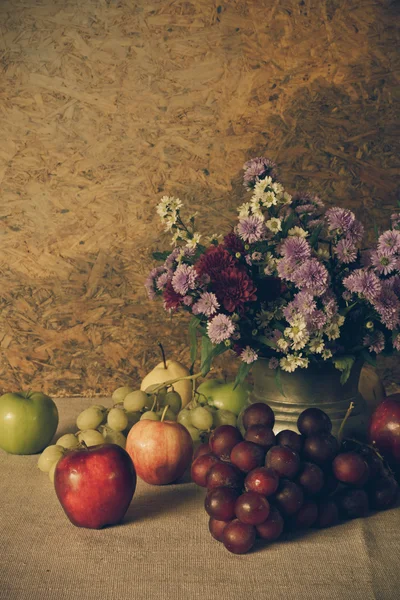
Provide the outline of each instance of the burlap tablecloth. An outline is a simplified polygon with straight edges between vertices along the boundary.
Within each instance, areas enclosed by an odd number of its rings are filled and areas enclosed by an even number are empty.
[[[76,528],[66,518],[47,475],[37,469],[37,456],[12,456],[0,451],[0,551],[0,600],[7,600],[174,600],[216,599],[220,600],[249,599],[288,600],[394,600],[400,598],[400,509],[396,508],[342,524],[324,531],[314,530],[295,538],[288,538],[242,556],[232,555],[209,535],[208,518],[203,508],[204,490],[189,482],[163,487],[153,487],[139,481],[134,498],[122,525],[98,531]],[[58,399],[60,421],[57,436],[72,430],[76,415],[91,402],[86,399]]]

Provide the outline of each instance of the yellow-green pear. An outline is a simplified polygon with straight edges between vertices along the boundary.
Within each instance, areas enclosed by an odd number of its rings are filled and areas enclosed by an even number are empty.
[[[166,363],[167,368],[165,368],[164,362],[160,362],[152,371],[145,376],[141,384],[141,390],[145,391],[146,389],[155,384],[160,384],[177,378],[189,376],[190,372],[185,366],[178,362],[173,360],[167,360]],[[180,394],[182,401],[182,409],[191,401],[192,395],[192,380],[184,380],[173,384],[174,389]]]

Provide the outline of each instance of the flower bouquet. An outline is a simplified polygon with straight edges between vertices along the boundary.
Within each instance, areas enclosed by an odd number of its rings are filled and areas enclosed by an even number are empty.
[[[382,353],[392,354],[400,351],[400,211],[391,216],[391,228],[377,236],[376,246],[368,249],[362,247],[364,228],[351,211],[340,207],[326,208],[320,198],[310,193],[288,194],[277,177],[276,164],[267,158],[254,158],[244,164],[244,182],[247,198],[238,211],[238,222],[225,236],[217,235],[206,238],[206,244],[201,243],[202,237],[196,229],[194,214],[183,220],[182,203],[178,198],[163,196],[156,210],[167,230],[172,233],[172,252],[154,252],[153,257],[164,262],[151,271],[145,284],[150,300],[161,295],[166,312],[184,310],[193,315],[189,327],[192,362],[197,358],[197,334],[202,335],[201,356],[201,369],[204,375],[209,371],[214,357],[228,350],[234,351],[241,360],[235,383],[243,382],[257,358],[267,358],[269,367],[275,371],[276,383],[280,387],[280,372],[306,368],[311,364],[330,360],[341,373],[341,382],[346,383],[356,359],[374,363],[376,355]]]

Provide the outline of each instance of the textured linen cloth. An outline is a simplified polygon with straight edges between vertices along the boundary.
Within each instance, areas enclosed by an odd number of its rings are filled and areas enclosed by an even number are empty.
[[[73,526],[64,514],[48,476],[37,469],[38,456],[12,456],[0,450],[0,600],[206,600],[264,599],[273,600],[400,600],[400,509],[396,508],[342,524],[326,530],[316,530],[283,539],[268,546],[258,546],[250,553],[240,556],[231,554],[208,533],[208,516],[203,507],[205,491],[186,480],[179,484],[160,487],[150,486],[139,480],[132,503],[122,524],[102,530],[88,530]],[[56,438],[74,429],[76,415],[91,403],[110,404],[110,399],[57,399],[60,416],[60,422]]]

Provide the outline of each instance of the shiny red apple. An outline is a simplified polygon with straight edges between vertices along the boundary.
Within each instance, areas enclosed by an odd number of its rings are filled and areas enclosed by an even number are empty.
[[[379,404],[373,413],[370,420],[368,432],[368,436],[369,442],[375,446],[391,466],[400,469],[400,392],[387,397]]]
[[[69,520],[76,526],[94,529],[99,529],[105,526],[119,523],[123,518],[129,506],[136,488],[136,473],[131,459],[126,451],[121,447],[115,444],[103,444],[70,451],[58,461],[55,471],[54,483],[57,496]]]
[[[191,462],[193,451],[193,444],[190,434],[184,426],[176,422],[166,420],[162,421],[141,420],[132,427],[127,437],[126,450],[132,459],[137,475],[147,483],[155,485],[162,485],[171,483],[181,477]]]

